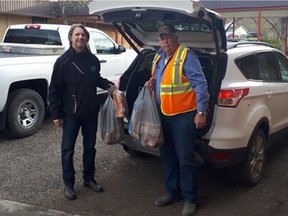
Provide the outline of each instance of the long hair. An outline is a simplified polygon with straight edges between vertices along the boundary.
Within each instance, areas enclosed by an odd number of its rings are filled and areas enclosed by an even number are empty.
[[[79,23],[77,24],[73,24],[70,29],[68,33],[68,39],[71,46],[72,40],[72,38],[73,32],[76,27],[82,28],[88,40],[86,41],[89,41],[90,35],[89,33],[83,24]]]

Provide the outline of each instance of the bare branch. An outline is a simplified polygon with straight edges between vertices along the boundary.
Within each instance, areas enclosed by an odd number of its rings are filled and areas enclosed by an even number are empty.
[[[82,0],[78,1],[70,0],[53,0],[55,1],[47,0],[39,0],[38,3],[38,4],[49,7],[52,7],[53,9],[52,15],[53,17],[62,18],[64,23],[67,24],[68,24],[67,13],[67,11],[72,10],[77,11],[75,10],[79,10],[84,7],[88,5],[93,0]]]

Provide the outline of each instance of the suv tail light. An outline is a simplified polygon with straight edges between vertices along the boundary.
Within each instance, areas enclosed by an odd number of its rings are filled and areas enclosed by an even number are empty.
[[[249,88],[244,88],[242,89],[224,89],[220,91],[218,99],[218,106],[225,107],[237,107],[237,106],[242,98],[247,95],[248,95],[249,91]]]
[[[215,153],[211,153],[209,154],[210,158],[214,159],[212,160],[224,161],[228,161],[232,159],[232,155],[229,153],[219,153],[213,152]]]

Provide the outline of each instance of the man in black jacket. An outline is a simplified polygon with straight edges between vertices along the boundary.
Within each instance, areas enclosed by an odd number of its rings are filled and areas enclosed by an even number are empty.
[[[87,44],[89,40],[89,33],[82,24],[73,24],[69,30],[68,37],[70,44],[70,48],[62,55],[58,58],[54,65],[49,91],[49,107],[55,126],[63,128],[61,151],[64,187],[64,196],[69,200],[76,200],[76,194],[74,189],[75,179],[75,172],[73,163],[73,159],[75,144],[81,126],[83,141],[83,172],[84,186],[89,188],[97,192],[102,192],[103,188],[98,184],[94,178],[95,170],[95,161],[96,149],[95,149],[97,129],[99,105],[99,101],[97,101],[97,87],[114,91],[114,84],[108,80],[101,77],[100,72],[100,63],[96,56],[91,53],[87,48]]]

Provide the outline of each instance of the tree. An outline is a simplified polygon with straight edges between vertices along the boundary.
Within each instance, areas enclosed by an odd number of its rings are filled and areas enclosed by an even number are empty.
[[[88,6],[89,4],[92,0],[77,0],[79,1],[71,0],[39,0],[38,3],[44,6],[49,7],[52,9],[52,15],[53,17],[62,18],[64,24],[68,24],[68,21],[67,16],[73,11],[81,10],[82,9]]]
[[[285,52],[285,34],[286,18],[272,17],[263,17],[261,21],[261,41],[270,43],[272,44],[279,49],[280,49]],[[245,26],[249,31],[250,32],[256,32],[257,34],[258,22],[258,18],[252,17],[248,18],[241,18],[235,19],[235,25],[240,26]],[[231,19],[227,19],[228,22]],[[241,38],[244,39],[246,38]]]

